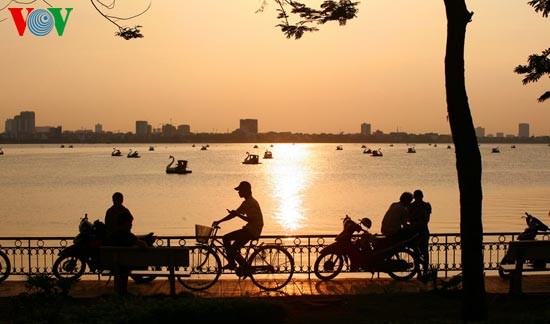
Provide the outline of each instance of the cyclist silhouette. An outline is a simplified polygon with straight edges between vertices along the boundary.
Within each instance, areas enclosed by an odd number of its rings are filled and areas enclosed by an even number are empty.
[[[217,226],[218,224],[232,219],[238,217],[248,223],[241,229],[229,233],[223,236],[223,243],[227,253],[228,264],[223,267],[223,269],[236,269],[236,262],[240,265],[244,265],[245,261],[243,257],[239,252],[244,245],[251,240],[255,240],[259,238],[261,234],[263,226],[263,217],[260,206],[256,199],[252,195],[251,185],[248,181],[243,181],[234,189],[238,191],[239,197],[244,199],[241,205],[235,210],[227,210],[229,214],[220,220],[213,222],[213,226]]]

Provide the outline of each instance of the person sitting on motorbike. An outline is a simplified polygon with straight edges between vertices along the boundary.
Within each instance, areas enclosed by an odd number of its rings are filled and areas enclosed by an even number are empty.
[[[105,245],[120,246],[137,246],[146,247],[147,243],[139,239],[131,232],[132,224],[134,218],[128,209],[122,204],[124,198],[121,192],[115,192],[112,197],[113,205],[107,211],[105,217],[105,236],[104,243]]]
[[[396,242],[405,238],[408,234],[407,223],[409,220],[409,213],[408,209],[413,198],[413,195],[409,192],[403,192],[400,197],[399,202],[392,203],[384,216],[382,221],[381,232],[387,239],[389,243]]]
[[[220,220],[212,223],[214,227],[220,223],[238,217],[248,223],[241,229],[229,233],[223,236],[223,241],[227,254],[228,264],[223,267],[225,269],[235,269],[236,262],[240,265],[244,265],[245,261],[243,256],[239,252],[244,245],[251,240],[255,240],[260,237],[264,223],[263,222],[263,217],[259,203],[252,195],[251,185],[248,181],[243,181],[234,189],[238,191],[239,197],[244,199],[241,205],[235,210],[228,210],[229,214]]]

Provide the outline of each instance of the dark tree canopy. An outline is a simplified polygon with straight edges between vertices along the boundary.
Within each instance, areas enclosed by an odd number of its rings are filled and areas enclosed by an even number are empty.
[[[550,0],[532,0],[528,2],[529,5],[535,8],[535,12],[542,12],[543,17],[548,17],[550,10]]]
[[[524,85],[532,82],[536,82],[543,76],[548,74],[550,78],[550,48],[543,50],[541,55],[533,54],[529,56],[527,65],[518,65],[514,70],[515,73],[520,74],[526,74],[522,81]],[[532,0],[527,3],[534,8],[536,12],[542,12],[542,16],[547,18],[550,11],[550,0]],[[550,91],[545,91],[538,99],[539,102],[543,102],[550,98]]]
[[[519,74],[526,74],[522,81],[524,85],[532,82],[536,82],[543,76],[548,74],[550,78],[550,47],[549,49],[544,50],[541,55],[533,54],[529,56],[527,65],[519,65],[513,71]],[[550,98],[550,91],[546,91],[545,93],[541,95],[538,99],[539,102],[543,102]]]
[[[319,30],[314,25],[323,24],[332,21],[337,21],[341,25],[345,25],[347,21],[356,17],[358,2],[353,2],[349,0],[342,0],[336,1],[330,0],[326,0],[321,4],[319,9],[314,9],[298,1],[286,0],[273,0],[279,5],[277,18],[282,22],[277,25],[288,38],[300,39],[305,32],[310,32]],[[295,24],[289,21],[290,16],[289,13],[300,18]]]

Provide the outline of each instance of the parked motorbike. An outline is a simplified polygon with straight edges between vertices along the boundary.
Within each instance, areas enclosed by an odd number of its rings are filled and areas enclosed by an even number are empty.
[[[56,278],[60,279],[64,278],[69,279],[78,279],[84,274],[87,266],[93,273],[100,273],[105,269],[101,269],[99,265],[99,248],[102,244],[105,233],[105,224],[98,220],[91,224],[86,213],[79,223],[79,233],[73,241],[74,244],[67,247],[60,252],[53,265],[53,273]],[[157,277],[153,275],[133,275],[128,275],[137,283],[143,283],[152,281]],[[154,232],[149,234],[137,237],[146,242],[148,246],[153,246],[155,239]]]
[[[521,217],[526,219],[525,220],[528,227],[523,230],[523,232],[519,234],[517,239],[521,241],[526,240],[535,240],[537,235],[541,232],[545,232],[549,230],[549,227],[537,218],[525,212],[525,216]],[[532,263],[533,267],[538,267],[544,269],[546,264],[545,260],[530,260],[527,262]],[[500,266],[498,271],[501,278],[505,279],[509,279],[511,275],[510,271],[506,271]],[[506,254],[501,261],[499,265],[513,264],[512,259]]]
[[[346,215],[343,221],[343,230],[336,238],[335,242],[322,249],[314,264],[314,273],[319,279],[326,281],[334,278],[341,272],[345,263],[352,272],[361,271],[374,273],[379,272],[388,273],[394,280],[407,280],[412,278],[420,271],[421,257],[414,243],[418,235],[396,242],[389,242],[387,238],[370,234],[368,230],[372,224],[371,220],[367,218],[360,219],[358,224]],[[363,232],[359,237],[354,236],[354,232]]]

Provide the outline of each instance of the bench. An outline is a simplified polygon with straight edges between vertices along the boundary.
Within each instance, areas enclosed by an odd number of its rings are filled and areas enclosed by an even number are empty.
[[[515,263],[501,266],[505,271],[510,271],[511,275],[510,284],[510,294],[522,294],[522,273],[530,271],[550,271],[550,268],[533,266],[532,263],[528,265],[524,263],[529,260],[537,260],[550,261],[550,241],[530,240],[526,240],[522,241],[513,241],[509,243],[507,255],[510,261]]]
[[[131,270],[131,274],[144,275],[153,275],[161,277],[168,277],[170,285],[170,294],[175,296],[175,289],[176,267],[189,267],[189,250],[184,247],[124,247],[102,246],[100,250],[99,262],[102,269],[111,269],[115,279],[115,291],[118,293],[124,293],[121,280],[121,275],[128,275],[124,269],[155,267],[166,267],[169,271],[149,271]],[[177,276],[186,275],[178,273]]]

